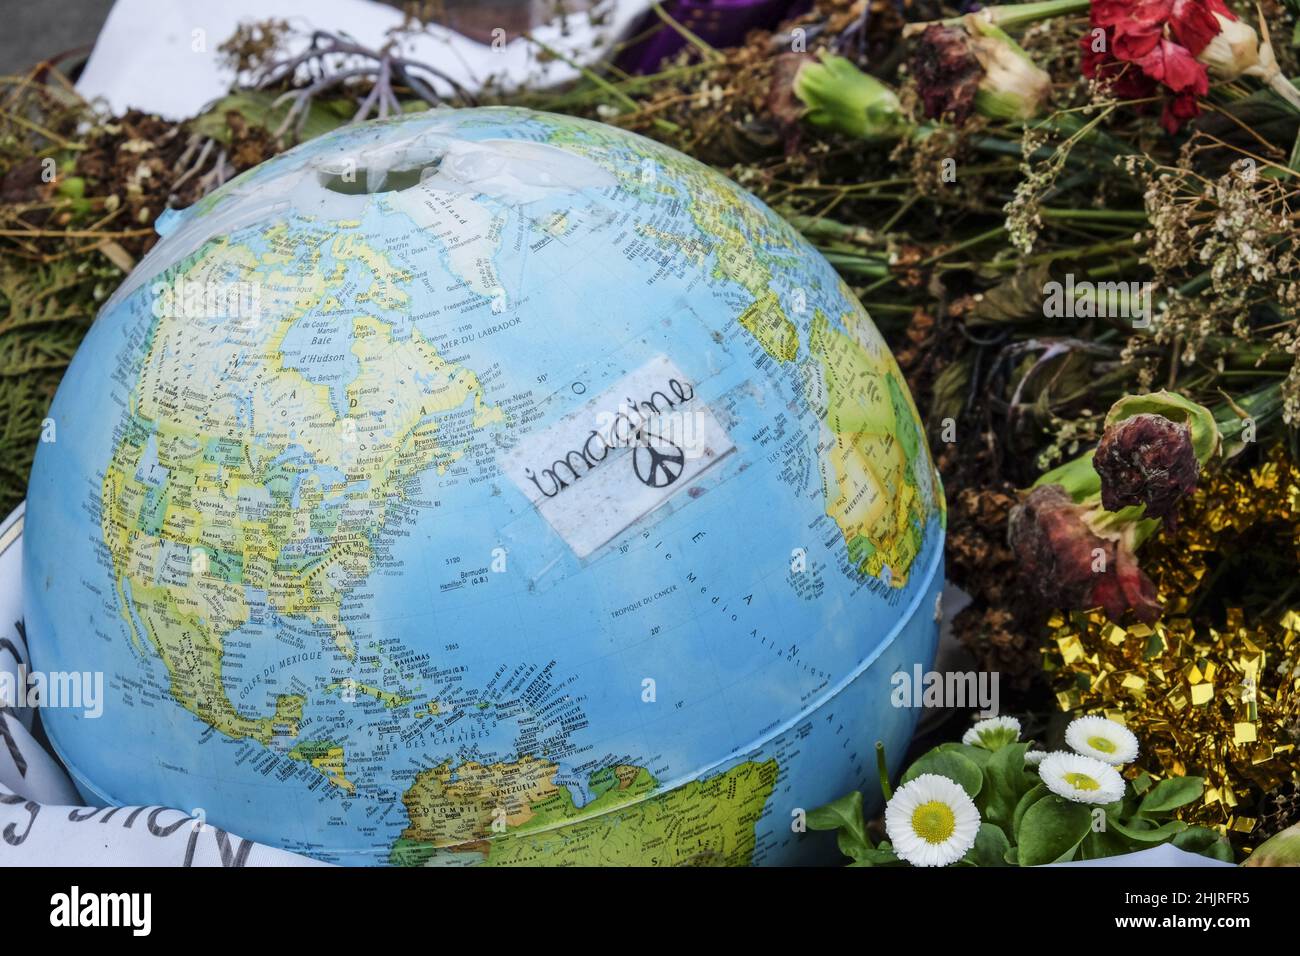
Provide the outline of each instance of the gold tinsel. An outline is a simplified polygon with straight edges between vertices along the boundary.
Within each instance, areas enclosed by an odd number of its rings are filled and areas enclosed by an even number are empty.
[[[1129,726],[1143,747],[1130,775],[1144,770],[1156,777],[1188,774],[1204,776],[1207,785],[1202,802],[1187,807],[1182,819],[1229,833],[1239,845],[1250,847],[1256,820],[1251,814],[1261,795],[1289,780],[1300,783],[1300,611],[1300,593],[1284,595],[1293,607],[1270,610],[1254,619],[1240,608],[1228,608],[1213,621],[1197,604],[1214,577],[1208,570],[1233,552],[1249,561],[1262,546],[1289,563],[1300,582],[1300,471],[1279,448],[1262,464],[1243,474],[1223,470],[1203,476],[1196,492],[1182,506],[1179,531],[1147,544],[1140,562],[1153,581],[1165,610],[1155,625],[1110,623],[1100,610],[1054,615],[1045,663],[1053,678],[1062,710],[1104,714]]]

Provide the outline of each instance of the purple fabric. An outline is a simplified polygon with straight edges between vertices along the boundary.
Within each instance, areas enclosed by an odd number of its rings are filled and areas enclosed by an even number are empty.
[[[663,9],[679,23],[712,46],[722,48],[739,45],[749,31],[756,29],[772,29],[785,19],[806,11],[810,0],[663,0]],[[642,74],[656,72],[664,59],[677,53],[687,42],[680,34],[665,23],[651,10],[635,24],[629,35],[635,36],[653,30],[645,40],[623,51],[615,62],[625,72]]]

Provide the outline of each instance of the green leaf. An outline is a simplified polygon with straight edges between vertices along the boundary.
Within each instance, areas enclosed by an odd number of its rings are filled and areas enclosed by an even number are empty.
[[[1088,499],[1098,496],[1100,491],[1100,477],[1092,464],[1096,449],[1091,449],[1081,455],[1062,464],[1040,476],[1031,487],[1037,487],[1055,484],[1060,484],[1076,503],[1081,503]]]
[[[1207,141],[1207,149],[1197,151],[1196,168],[1201,175],[1212,177],[1222,175],[1241,154],[1241,150],[1257,150],[1263,140],[1283,150],[1289,150],[1299,128],[1295,109],[1271,89],[1260,89],[1248,96],[1222,103],[1215,110],[1202,113],[1192,124],[1195,129],[1210,134],[1214,139]]]
[[[1190,827],[1177,835],[1170,841],[1175,847],[1229,863],[1234,861],[1233,850],[1228,840],[1216,831],[1201,827]]]
[[[939,747],[928,752],[917,759],[902,777],[900,783],[904,784],[921,775],[931,773],[946,777],[957,783],[973,798],[979,794],[983,784],[983,775],[979,765],[970,757],[956,750]]]
[[[232,136],[226,117],[230,111],[238,112],[250,126],[263,128],[272,133],[289,113],[290,104],[272,105],[280,94],[258,90],[245,90],[230,94],[218,101],[205,113],[195,118],[190,124],[194,131],[228,145]],[[302,142],[333,130],[344,124],[351,114],[344,116],[325,102],[313,101],[301,126],[298,138]]]
[[[1006,864],[1006,854],[1011,847],[1008,838],[1001,828],[991,823],[985,822],[980,825],[974,845],[963,859],[977,866],[1002,866]]]
[[[1199,777],[1190,776],[1168,778],[1157,783],[1143,798],[1138,809],[1138,813],[1147,816],[1168,812],[1193,802],[1202,796],[1204,789],[1203,779]]]
[[[1099,832],[1091,829],[1079,847],[1079,859],[1097,859],[1124,854],[1133,850],[1133,844],[1117,832],[1105,831]]]
[[[983,819],[1009,830],[1013,829],[1013,815],[1022,797],[1036,786],[1038,778],[1029,775],[1025,770],[1024,755],[1029,746],[1026,742],[1005,745],[993,753],[984,769],[985,784],[981,791]]]
[[[839,830],[838,845],[844,855],[857,859],[866,851],[872,849],[866,833],[863,817],[863,802],[861,792],[855,790],[825,806],[810,811],[805,821],[811,830]]]
[[[956,742],[947,742],[934,747],[933,751],[948,753],[956,753],[971,760],[982,769],[987,763],[993,753],[981,747],[976,747]]]
[[[901,865],[902,862],[888,846],[882,843],[881,847],[867,849],[854,857],[854,861],[848,866],[878,866]]]
[[[935,379],[931,387],[931,400],[929,421],[942,422],[944,418],[958,419],[966,404],[970,375],[974,361],[972,353],[948,364]]]
[[[1139,824],[1140,818],[1136,818],[1127,824],[1116,818],[1107,818],[1107,826],[1131,840],[1141,843],[1155,844],[1166,842],[1178,833],[1186,829],[1188,825],[1180,820],[1172,820],[1159,826],[1151,827],[1145,827]]]
[[[1049,792],[1045,784],[1039,782],[1021,797],[1014,810],[1012,820],[1012,831],[1013,835],[1019,831],[1024,814],[1030,807]]]
[[[972,325],[987,325],[1033,323],[1043,323],[1043,309],[1044,287],[1051,281],[1050,264],[1044,263],[1016,273],[1010,277],[984,291],[978,300],[967,321]]]
[[[1091,830],[1091,814],[1088,806],[1070,801],[1054,794],[1050,794],[1035,802],[1024,814],[1017,832],[1018,859],[1021,866],[1031,866],[1067,860]]]

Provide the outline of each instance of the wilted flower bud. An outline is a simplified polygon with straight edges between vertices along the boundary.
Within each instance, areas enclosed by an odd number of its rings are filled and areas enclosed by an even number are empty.
[[[1253,851],[1249,858],[1243,865],[1255,867],[1293,867],[1300,866],[1300,824],[1295,824],[1271,837]]]
[[[792,130],[802,119],[805,112],[804,104],[796,97],[794,90],[794,81],[802,67],[813,62],[811,55],[803,53],[785,53],[776,57],[773,63],[769,88],[766,103],[769,114],[783,131]]]
[[[1153,585],[1139,567],[1129,544],[1124,538],[1103,538],[1087,523],[1088,510],[1075,503],[1063,486],[1051,484],[1035,487],[1009,516],[1009,542],[1019,561],[1022,578],[1047,606],[1069,609],[1086,609],[1102,606],[1110,618],[1117,619],[1130,607],[1141,620],[1152,621],[1161,613]]]
[[[1020,562],[1021,574],[1047,604],[1060,607],[1079,607],[1090,592],[1093,584],[1092,563],[1099,554],[1104,561],[1109,551],[1104,541],[1087,527],[1080,514],[1081,510],[1060,484],[1035,487],[1021,503],[1012,508],[1009,517],[1009,541]]]
[[[1261,49],[1258,36],[1252,27],[1239,19],[1226,17],[1218,13],[1213,13],[1221,29],[1196,57],[1212,74],[1221,79],[1231,80],[1261,66]],[[1271,62],[1273,58],[1271,47],[1266,43],[1262,52],[1265,59]]]
[[[934,23],[927,26],[913,45],[908,67],[915,80],[926,116],[933,120],[948,115],[957,126],[963,124],[974,110],[976,95],[984,72],[971,47],[970,39],[965,29]]]
[[[1129,506],[1145,505],[1145,516],[1162,518],[1167,528],[1176,526],[1176,505],[1182,497],[1195,489],[1200,467],[1192,442],[1191,428],[1186,422],[1175,422],[1160,414],[1141,413],[1111,424],[1106,428],[1092,462],[1101,480],[1101,501],[1104,508],[1113,512]]]
[[[916,41],[910,65],[928,116],[935,119],[948,112],[959,125],[973,110],[993,119],[1025,121],[1038,116],[1048,99],[1051,84],[1049,75],[1037,66],[1016,42],[981,12],[966,15],[959,27],[930,23]]]
[[[1010,544],[1019,557],[1027,584],[1047,603],[1058,608],[1083,609],[1101,606],[1113,620],[1130,608],[1140,620],[1150,622],[1161,614],[1154,587],[1138,565],[1134,550],[1159,527],[1156,516],[1171,520],[1177,499],[1194,488],[1200,465],[1218,453],[1222,438],[1212,412],[1175,392],[1160,391],[1121,397],[1108,412],[1102,446],[1045,474],[1010,516]]]
[[[800,68],[794,80],[794,94],[808,107],[804,118],[810,123],[863,139],[896,138],[909,131],[910,127],[897,96],[887,85],[860,70],[845,58],[828,54],[822,51],[819,62],[806,62]]]
[[[1231,15],[1212,12],[1220,28],[1196,57],[1217,79],[1232,80],[1244,75],[1260,78],[1281,96],[1300,109],[1300,94],[1280,70],[1267,35],[1262,44],[1256,31],[1248,24]]]
[[[1111,620],[1118,620],[1127,608],[1131,610],[1137,619],[1146,623],[1152,623],[1161,616],[1162,608],[1157,598],[1154,584],[1141,568],[1133,551],[1125,540],[1121,539],[1115,543],[1114,563],[1107,566],[1107,572],[1100,575],[1089,597],[1090,606],[1101,606]]]
[[[1022,121],[1027,121],[1039,115],[1048,100],[1051,87],[1050,76],[1035,64],[1029,56],[1010,36],[979,13],[968,14],[965,20],[972,35],[973,50],[984,70],[976,101],[976,109],[989,118]]]

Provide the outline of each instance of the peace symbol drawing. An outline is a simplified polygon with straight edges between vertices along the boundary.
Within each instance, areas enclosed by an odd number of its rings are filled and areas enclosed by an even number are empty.
[[[638,479],[648,487],[661,488],[670,485],[680,477],[685,467],[685,454],[678,445],[666,438],[643,428],[638,432],[638,439],[633,451],[633,468]]]

